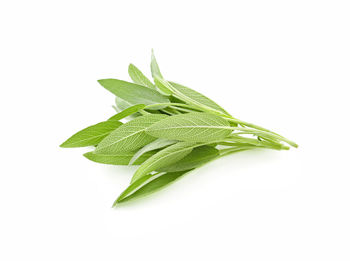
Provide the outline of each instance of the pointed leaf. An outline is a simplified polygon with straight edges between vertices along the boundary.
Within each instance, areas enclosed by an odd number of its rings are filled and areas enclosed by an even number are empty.
[[[168,81],[157,76],[155,76],[154,79],[154,81],[156,85],[158,90],[163,94],[167,96],[169,96],[173,94],[172,87]]]
[[[155,57],[153,49],[152,48],[151,63],[151,70],[152,76],[153,78],[160,77],[158,78],[163,78],[162,74],[161,73],[157,62]]]
[[[119,152],[132,151],[137,149],[157,139],[145,133],[145,130],[154,123],[169,116],[158,114],[149,114],[147,115],[138,117],[126,123],[118,129],[112,132],[105,138],[100,142],[96,149],[95,153],[100,154],[107,154],[111,155],[115,154]]]
[[[113,206],[114,206],[119,203],[125,202],[127,201],[145,196],[160,190],[170,184],[184,175],[190,171],[191,170],[186,170],[188,171],[183,171],[166,173],[155,178],[150,181],[148,180],[154,175],[149,175],[145,176],[139,180],[138,179],[135,183],[133,183],[128,187],[132,187],[130,190],[126,189],[118,198],[115,202]],[[135,184],[139,186],[135,186],[133,185],[136,183],[142,183],[140,184]],[[139,188],[135,190],[135,188],[133,187],[139,187]],[[124,195],[124,192],[128,192],[126,193]]]
[[[103,79],[98,81],[102,86],[114,94],[118,97],[131,104],[131,105],[142,104],[148,105],[162,103],[168,103],[169,101],[167,98],[156,91],[144,86],[120,80],[114,79]]]
[[[132,79],[134,83],[148,87],[152,89],[155,89],[155,87],[152,83],[137,67],[132,64],[130,64],[128,70],[129,75],[131,79]]]
[[[147,175],[139,179],[133,183],[128,186],[119,196],[114,202],[112,207],[114,207],[126,197],[134,192],[135,190],[143,185],[145,185],[147,182],[148,181],[156,175]]]
[[[135,154],[132,159],[131,159],[129,164],[131,165],[134,162],[142,155],[147,152],[162,148],[168,146],[177,142],[176,140],[156,139],[158,140],[156,140],[146,145],[137,152]]]
[[[143,104],[138,104],[127,108],[113,116],[108,119],[109,120],[120,120],[129,116],[137,112],[145,107],[145,105]]]
[[[196,105],[196,106],[204,108],[213,110],[223,114],[229,115],[230,116],[231,115],[216,103],[207,97],[200,93],[190,88],[173,82],[169,82],[172,87],[172,91],[174,92],[177,97],[185,101],[190,104]]]
[[[166,166],[168,166],[180,160],[190,153],[194,147],[200,146],[201,145],[191,142],[179,142],[172,145],[158,152],[143,163],[138,169],[133,176],[131,183],[135,182],[135,181],[144,176],[151,173],[151,172]]]
[[[97,154],[93,152],[88,152],[84,154],[85,157],[90,160],[99,163],[114,165],[129,165],[129,163],[135,152],[136,151],[131,151],[133,152],[121,152],[117,154],[109,155],[101,154]],[[150,157],[156,153],[156,151],[152,151],[142,154],[138,159],[134,161],[132,165],[139,165],[141,164]]]
[[[228,121],[220,117],[213,114],[197,112],[192,112],[194,113],[189,113],[172,116],[164,119],[154,124],[147,129],[147,133],[152,136],[160,138],[169,139],[175,139],[183,141],[187,141],[204,142],[217,140],[225,137],[229,135],[232,131]]]
[[[79,147],[92,146],[96,145],[101,141],[113,131],[123,124],[119,121],[113,120],[109,121],[105,121],[88,127],[78,132],[72,136],[59,146],[67,148]]]
[[[219,155],[219,151],[215,148],[210,146],[202,146],[193,149],[192,152],[182,159],[174,164],[160,169],[157,169],[157,171],[162,172],[174,172],[187,170],[196,168],[202,165],[215,158]]]

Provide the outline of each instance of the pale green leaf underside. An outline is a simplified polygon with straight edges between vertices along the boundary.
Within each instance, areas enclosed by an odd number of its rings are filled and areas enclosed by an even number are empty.
[[[79,147],[92,146],[96,145],[101,141],[113,131],[123,124],[119,121],[113,120],[109,121],[105,121],[88,127],[78,132],[72,136],[59,146],[67,148]]]
[[[162,103],[168,103],[169,101],[166,97],[157,92],[157,91],[144,86],[124,81],[115,79],[103,79],[98,81],[102,86],[111,92],[118,97],[131,104],[131,105],[142,104],[148,105]]]
[[[166,173],[155,178],[148,182],[153,175],[147,175],[133,183],[120,195],[113,205],[114,206],[119,203],[125,202],[127,201],[145,196],[160,190],[170,184],[190,171],[191,170],[183,171],[176,172]]]
[[[198,146],[200,145],[192,142],[179,142],[172,145],[158,152],[143,163],[138,169],[135,173],[132,179],[131,183],[136,182],[135,181],[144,176],[151,173],[151,172],[166,166],[168,166],[180,160],[190,153],[194,147]]]
[[[120,120],[133,114],[144,108],[146,106],[143,104],[139,104],[126,108],[120,112],[113,116],[108,119],[109,120]]]
[[[99,163],[114,165],[129,165],[129,163],[135,152],[136,151],[131,151],[133,152],[122,152],[113,155],[97,154],[93,152],[89,152],[84,154],[85,157],[90,160]],[[134,161],[132,165],[139,165],[141,164],[151,156],[155,154],[156,152],[157,151],[153,151],[142,154],[138,159]]]
[[[174,89],[175,89],[176,93],[179,93],[186,98],[187,101],[190,102],[195,105],[202,107],[202,106],[210,108],[220,112],[224,114],[229,115],[230,114],[223,109],[223,108],[213,101],[207,97],[200,93],[190,88],[173,82],[169,82]]]
[[[130,64],[128,68],[128,72],[131,79],[132,79],[134,83],[148,87],[152,89],[155,89],[155,87],[152,83],[137,67],[132,64]]]
[[[232,131],[229,122],[222,118],[218,116],[212,114],[206,113],[193,112],[193,113],[182,114],[169,117],[162,120],[154,124],[147,129],[147,133],[152,136],[165,139],[174,139],[184,141],[204,142],[217,140],[225,137],[229,135]]]
[[[113,208],[114,207],[119,203],[122,202],[124,198],[125,198],[133,192],[138,188],[141,186],[145,185],[147,181],[148,181],[154,176],[152,175],[146,175],[144,176],[128,186],[119,196],[115,201],[113,204]]]
[[[175,163],[169,166],[159,169],[157,169],[157,171],[162,172],[174,172],[187,170],[196,168],[202,165],[215,158],[219,155],[219,151],[215,148],[211,146],[203,146],[195,148],[187,155],[187,156]]]
[[[151,62],[151,70],[152,76],[153,78],[160,77],[158,78],[163,78],[163,77],[161,73],[157,62],[154,54],[154,52],[152,49]]]
[[[168,117],[164,115],[158,114],[148,114],[150,115],[141,116],[134,119],[126,123],[122,126],[116,130],[112,132],[105,138],[100,142],[96,149],[95,153],[100,154],[107,154],[111,155],[119,152],[132,151],[137,149],[157,139],[145,133],[145,130],[150,126],[158,121]]]
[[[137,160],[140,156],[149,151],[151,151],[162,148],[178,142],[175,140],[157,139],[150,143],[146,145],[138,151],[137,151],[133,157],[130,161],[129,164],[133,164],[133,162]]]
[[[173,92],[171,88],[168,87],[172,87],[166,80],[161,78],[157,76],[155,76],[154,79],[154,81],[159,91],[163,94],[167,96],[169,96],[173,94]]]

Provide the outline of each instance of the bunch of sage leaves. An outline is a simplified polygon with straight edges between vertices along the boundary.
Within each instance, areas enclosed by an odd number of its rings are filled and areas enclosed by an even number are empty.
[[[194,90],[179,84],[166,80],[162,75],[152,50],[151,69],[153,82],[146,77],[139,69],[132,64],[129,65],[128,72],[133,83],[115,79],[104,79],[98,81],[102,86],[116,96],[116,104],[114,108],[118,111],[115,115],[104,121],[88,127],[78,132],[61,144],[64,148],[94,146],[94,150],[83,155],[88,159],[100,163],[116,165],[139,165],[131,180],[130,184],[119,196],[115,201],[113,206],[154,192],[173,182],[185,174],[213,160],[232,153],[260,148],[279,150],[289,150],[289,145],[297,148],[297,144],[276,133],[259,126],[237,119],[209,98]]]

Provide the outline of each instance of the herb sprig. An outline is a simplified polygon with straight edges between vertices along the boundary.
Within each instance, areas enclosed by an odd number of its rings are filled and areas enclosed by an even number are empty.
[[[103,79],[98,81],[102,86],[116,96],[116,109],[118,113],[106,120],[81,130],[62,143],[61,147],[69,148],[76,147],[95,146],[94,150],[83,155],[88,159],[100,163],[116,165],[139,165],[131,180],[130,184],[119,196],[114,203],[113,206],[154,192],[168,185],[185,174],[213,160],[233,153],[260,148],[279,150],[289,150],[289,145],[298,148],[297,144],[276,133],[262,127],[241,120],[234,117],[213,101],[202,94],[185,86],[166,80],[161,73],[155,57],[152,50],[151,69],[154,84],[133,64],[129,65],[128,72],[133,83],[115,79]]]

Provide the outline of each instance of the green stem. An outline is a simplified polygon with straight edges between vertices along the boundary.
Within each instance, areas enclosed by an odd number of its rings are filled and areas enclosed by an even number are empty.
[[[296,148],[299,146],[294,142],[274,132],[260,126],[233,118],[234,117],[224,117],[229,121],[239,124],[243,126],[253,128],[253,129],[261,131],[269,136],[277,138],[283,141]],[[252,134],[254,134],[253,132]]]

